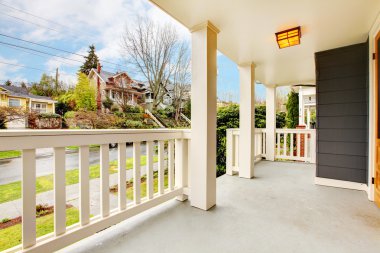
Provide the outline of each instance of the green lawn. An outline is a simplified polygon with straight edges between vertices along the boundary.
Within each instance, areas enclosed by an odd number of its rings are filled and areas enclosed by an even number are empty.
[[[79,150],[79,146],[67,146],[66,149],[69,150],[75,151]],[[100,145],[89,145],[89,148],[92,149],[99,149],[100,147]]]
[[[1,151],[0,154],[0,159],[6,159],[20,157],[21,155],[21,151],[17,150],[11,150],[9,151]]]
[[[9,184],[0,185],[0,204],[6,202],[14,200],[21,198],[21,181],[17,181]],[[36,192],[41,193],[46,191],[53,190],[53,174],[37,177],[36,184]],[[66,185],[70,185],[79,183],[79,169],[74,169],[66,171]],[[100,165],[94,165],[90,167],[90,179],[100,178]],[[117,161],[110,162],[109,173],[112,174],[117,173]],[[127,169],[132,169],[133,165],[133,158],[127,158],[126,165]],[[146,165],[146,156],[141,156],[141,166]],[[158,157],[154,155],[154,162],[158,162]]]
[[[142,182],[144,183],[141,183],[141,198],[146,197],[147,193],[147,187],[146,182]],[[126,192],[127,198],[128,199],[133,200],[133,186],[129,187],[128,187]],[[157,193],[158,191],[158,178],[154,178],[154,193]],[[168,177],[169,176],[165,175],[164,180],[164,185],[166,189],[168,185]]]
[[[0,251],[13,247],[21,243],[21,223],[13,226],[0,230]],[[54,214],[50,214],[36,219],[36,227],[37,237],[39,237],[54,231]],[[66,209],[66,226],[69,226],[78,222],[79,222],[79,213],[78,209],[73,207]]]

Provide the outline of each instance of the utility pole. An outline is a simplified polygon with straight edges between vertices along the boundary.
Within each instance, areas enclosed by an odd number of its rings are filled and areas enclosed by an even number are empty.
[[[59,77],[59,72],[58,68],[56,68],[56,72],[55,83],[55,88],[56,92],[58,89],[59,79],[58,81]]]
[[[97,64],[97,74],[98,72],[97,79],[97,111],[100,112],[101,112],[101,96],[100,83],[100,79],[99,77],[101,73],[101,66],[99,62]]]

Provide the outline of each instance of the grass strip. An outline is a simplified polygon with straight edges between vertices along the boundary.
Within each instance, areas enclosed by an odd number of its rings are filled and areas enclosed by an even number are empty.
[[[0,185],[0,204],[21,198],[21,181],[17,181],[11,183]],[[36,194],[48,191],[53,190],[53,174],[37,177],[36,182]],[[71,185],[79,183],[79,169],[75,169],[71,170],[66,170],[66,185]],[[95,179],[100,177],[100,165],[92,165],[89,170],[90,174],[90,179]],[[111,161],[109,168],[109,173],[112,174],[117,173],[118,170],[117,165],[118,165],[117,161]],[[126,161],[126,166],[127,170],[132,169],[133,165],[133,158],[128,158]],[[141,156],[141,166],[146,166],[146,156]],[[154,163],[158,162],[158,157],[154,155]]]
[[[21,229],[21,224],[17,224],[0,230],[0,251],[19,245],[21,243],[21,239],[22,234]],[[54,231],[54,214],[49,214],[36,219],[36,232],[38,237],[48,234]],[[79,210],[74,207],[66,209],[66,226],[69,226],[79,222]]]

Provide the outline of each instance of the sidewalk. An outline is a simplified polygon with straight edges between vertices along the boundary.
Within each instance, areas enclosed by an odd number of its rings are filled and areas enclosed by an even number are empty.
[[[22,215],[22,199],[16,200],[0,204],[0,220],[7,218],[11,219]],[[100,214],[100,178],[90,180],[90,212],[92,215],[96,215]],[[79,209],[79,184],[72,185],[66,186],[66,203],[70,204]],[[54,190],[45,192],[36,195],[36,205],[41,204],[54,205]],[[110,209],[112,210],[118,206],[118,201],[117,194],[110,193]],[[109,176],[109,185],[112,186],[118,184],[118,174],[116,173]],[[127,180],[133,179],[133,170],[126,170],[126,176]],[[145,166],[141,166],[141,176],[146,174]],[[157,171],[157,165],[159,164],[155,163],[153,169],[155,171]]]

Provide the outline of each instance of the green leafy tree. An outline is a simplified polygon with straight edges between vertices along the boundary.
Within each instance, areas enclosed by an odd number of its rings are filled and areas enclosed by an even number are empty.
[[[78,75],[78,81],[74,90],[74,96],[76,105],[76,109],[81,110],[79,109],[83,110],[92,111],[96,109],[96,104],[95,95],[96,93],[95,88],[90,85],[90,82],[86,74],[79,72]]]
[[[37,83],[33,83],[30,89],[30,93],[34,94],[35,95],[51,97],[57,97],[65,92],[65,90],[63,87],[63,83],[59,83],[58,86],[55,78],[44,73],[41,77],[40,81]]]
[[[8,79],[5,83],[6,86],[12,86],[12,82],[9,80]]]
[[[76,107],[76,103],[74,93],[74,89],[71,88],[66,92],[58,97],[58,100],[55,107],[56,113],[62,116],[64,116],[66,112],[74,110]]]
[[[114,104],[114,103],[109,96],[106,96],[106,99],[102,101],[103,106],[107,109],[110,110],[111,110],[111,109]]]
[[[290,90],[292,91],[288,94],[288,99],[286,105],[287,112],[286,115],[286,127],[289,128],[294,128],[298,125],[299,115],[299,99],[298,92],[297,94],[294,90]]]
[[[85,58],[85,62],[83,64],[80,68],[80,72],[85,74],[88,75],[91,70],[91,69],[95,68],[96,70],[99,59],[95,52],[95,47],[94,45],[90,45],[89,48],[88,55],[83,58]]]

